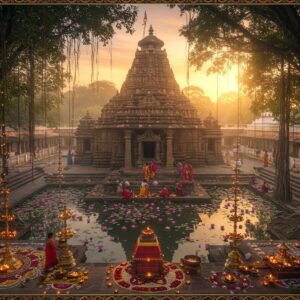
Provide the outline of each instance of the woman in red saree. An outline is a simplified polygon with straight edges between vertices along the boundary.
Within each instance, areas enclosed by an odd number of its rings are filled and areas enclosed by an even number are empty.
[[[185,163],[183,164],[182,173],[182,179],[183,181],[187,180],[187,173],[188,167],[187,163]]]
[[[188,167],[188,172],[189,174],[188,179],[189,181],[193,181],[193,168],[191,164],[189,164]]]
[[[178,181],[180,182],[177,182],[175,186],[176,194],[178,197],[183,197],[184,195],[183,191],[183,187],[182,182]]]
[[[45,248],[45,263],[44,270],[47,271],[51,269],[58,263],[57,256],[57,249],[55,245],[54,236],[54,234],[52,233],[48,233]]]
[[[160,192],[160,197],[169,197],[170,195],[170,193],[167,187],[165,185],[162,190]]]
[[[157,171],[157,165],[154,160],[153,162],[152,160],[151,166],[150,164],[151,172],[151,178],[152,180],[155,176]]]
[[[122,198],[127,200],[132,198],[133,197],[133,193],[129,190],[130,189],[124,188],[122,192]]]

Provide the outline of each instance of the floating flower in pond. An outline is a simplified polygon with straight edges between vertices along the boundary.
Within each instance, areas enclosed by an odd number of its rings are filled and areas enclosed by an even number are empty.
[[[158,221],[161,222],[164,220],[162,218],[158,218]]]
[[[132,223],[131,228],[136,228],[136,226],[137,225],[133,224]]]
[[[127,227],[126,226],[122,226],[121,229],[123,230],[127,230]]]
[[[165,226],[166,231],[167,230],[170,230],[170,226]]]

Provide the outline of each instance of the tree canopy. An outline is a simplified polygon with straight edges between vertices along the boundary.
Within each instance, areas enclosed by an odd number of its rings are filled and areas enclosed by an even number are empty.
[[[191,61],[197,68],[201,68],[205,62],[211,61],[211,65],[207,72],[220,72],[228,70],[234,62],[238,64],[240,89],[244,89],[254,100],[254,110],[259,111],[269,109],[278,115],[280,125],[279,134],[280,143],[277,143],[276,156],[276,169],[275,198],[282,201],[291,201],[289,162],[289,126],[291,118],[291,113],[296,116],[299,112],[300,101],[298,87],[299,87],[300,55],[300,7],[291,5],[263,5],[211,5],[207,6],[193,5],[180,5],[181,12],[189,14],[189,23],[182,28],[181,32],[192,45]]]

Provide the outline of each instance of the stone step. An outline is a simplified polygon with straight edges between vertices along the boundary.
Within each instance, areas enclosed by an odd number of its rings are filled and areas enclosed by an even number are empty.
[[[44,176],[45,175],[44,170],[38,167],[35,167],[33,170],[29,169],[19,173],[14,172],[13,174],[9,175],[8,180],[8,187],[12,190],[18,189],[26,184],[39,178]]]
[[[294,201],[300,201],[300,180],[299,176],[295,176],[294,174],[291,174],[291,184],[292,196]],[[275,182],[275,173],[271,170],[264,168],[260,168],[262,169],[258,169],[259,175],[260,178],[264,181],[273,186],[274,186]]]

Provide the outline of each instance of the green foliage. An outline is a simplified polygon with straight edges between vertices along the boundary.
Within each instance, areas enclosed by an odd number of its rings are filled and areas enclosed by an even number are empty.
[[[59,90],[63,88],[65,78],[71,74],[61,74],[60,70],[62,62],[66,59],[64,52],[65,45],[71,40],[77,40],[79,44],[91,44],[96,41],[105,44],[112,38],[116,31],[125,28],[127,33],[133,33],[133,25],[137,16],[137,7],[130,5],[52,5],[33,6],[5,5],[0,7],[0,88],[6,91],[6,96],[0,101],[9,101],[8,123],[14,128],[20,123],[21,127],[27,126],[28,118],[29,91],[34,89],[34,107],[35,123],[44,125],[45,115],[48,121],[48,125],[57,126],[57,110],[60,100]],[[34,86],[29,86],[29,77],[28,61],[29,53],[33,54],[35,67],[34,76]],[[106,101],[107,95],[103,95],[99,101]]]
[[[64,93],[63,104],[61,109],[62,117],[63,124],[68,125],[69,119],[69,100],[71,105],[74,100],[74,124],[78,123],[79,120],[89,111],[90,115],[95,118],[99,117],[101,109],[108,101],[111,98],[118,92],[113,82],[103,80],[101,81],[97,81],[92,83],[87,86],[83,86],[75,87],[74,90]]]
[[[190,14],[192,20],[180,32],[188,39],[192,46],[191,63],[200,69],[206,61],[212,62],[207,72],[225,72],[229,70],[233,63],[240,63],[241,72],[240,81],[243,85],[244,93],[249,95],[253,100],[252,110],[257,114],[264,110],[271,110],[275,115],[279,115],[280,79],[280,62],[281,58],[291,65],[292,89],[291,101],[294,115],[298,114],[300,105],[299,98],[296,94],[295,87],[299,86],[300,54],[300,40],[299,36],[300,18],[300,7],[296,6],[256,5],[247,6],[227,5],[211,5],[207,6],[189,5],[180,5],[181,12]]]
[[[197,109],[198,113],[198,115],[202,120],[206,118],[209,114],[214,112],[215,111],[214,104],[209,97],[208,97],[204,95],[204,91],[199,87],[195,86],[188,86],[190,87],[186,87],[182,90],[186,97],[187,96]]]
[[[223,125],[237,125],[237,104],[238,96],[237,92],[228,92],[221,95],[218,99],[218,108],[216,103],[212,102],[210,98],[204,95],[204,91],[200,87],[194,86],[190,86],[183,89],[183,93],[187,96],[197,109],[199,117],[203,120],[210,114],[215,117],[216,117],[217,108],[218,110],[218,120],[219,124]],[[250,108],[252,104],[251,98],[243,95],[240,95],[240,124],[248,124],[253,121],[255,117]]]

